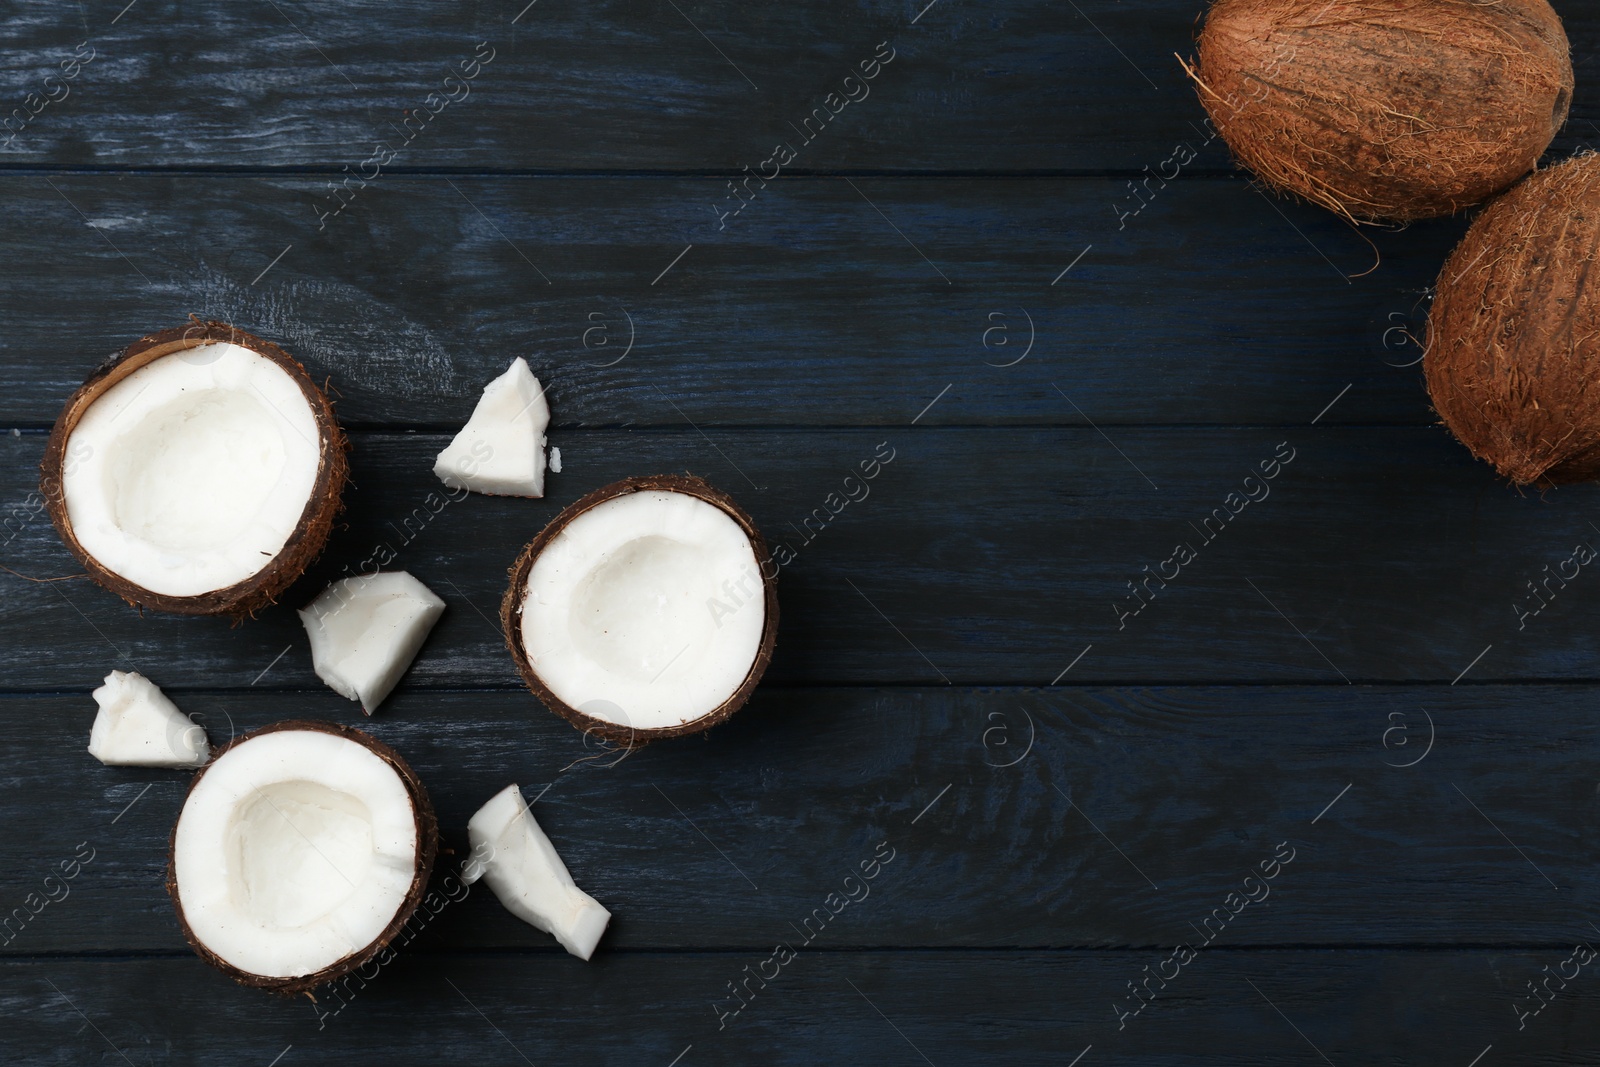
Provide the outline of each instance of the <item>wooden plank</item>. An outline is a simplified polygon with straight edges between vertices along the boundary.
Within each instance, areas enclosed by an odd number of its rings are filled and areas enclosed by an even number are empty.
[[[564,431],[551,437],[566,459],[544,502],[474,497],[450,504],[430,470],[443,434],[356,434],[346,520],[320,564],[277,605],[248,624],[138,613],[88,582],[36,583],[0,573],[9,640],[0,652],[0,684],[13,689],[88,689],[110,666],[164,666],[192,685],[249,687],[273,663],[261,684],[315,687],[297,608],[333,578],[381,565],[412,570],[452,605],[411,672],[413,685],[517,686],[494,618],[510,560],[561,505],[625,475],[690,468],[737,494],[772,540],[794,555],[779,577],[784,620],[769,680],[778,683],[1050,684],[1089,644],[1072,682],[1266,682],[1600,679],[1588,570],[1570,563],[1575,546],[1597,538],[1583,506],[1595,490],[1580,486],[1539,498],[1510,491],[1439,429],[1318,427],[1297,429],[900,429],[805,431]],[[0,436],[0,501],[5,501],[5,566],[35,579],[75,572],[33,493],[44,435]],[[846,504],[843,479],[878,454],[892,460]],[[1288,456],[1271,481],[1244,480]],[[1171,562],[1178,543],[1196,553],[1185,566]]]
[[[889,952],[797,955],[719,1031],[711,1000],[761,956],[706,953],[601,957],[589,964],[545,955],[440,955],[398,960],[326,1019],[313,1004],[231,986],[191,959],[7,961],[0,969],[8,993],[8,1052],[27,1064],[106,1062],[206,1064],[334,1062],[409,1062],[425,1047],[429,1063],[745,1063],[1032,1064],[1043,1062],[1146,1065],[1334,1063],[1459,1063],[1548,1065],[1582,1063],[1600,1036],[1593,975],[1585,970],[1519,1032],[1512,1006],[1530,999],[1522,983],[1567,960],[1571,945],[1539,951],[1360,952],[1266,951],[1202,954],[1180,972],[1165,994],[1118,1031],[1113,1006],[1126,983],[1162,961],[1159,953]]]
[[[1197,4],[751,6],[647,2],[314,6],[296,0],[218,11],[118,0],[106,7],[0,11],[0,84],[15,107],[83,40],[96,57],[0,154],[0,187],[12,215],[3,237],[0,432],[0,565],[36,578],[73,570],[31,493],[45,427],[91,365],[141,332],[199,312],[278,338],[336,388],[357,449],[347,525],[287,603],[246,624],[138,615],[86,582],[38,584],[0,573],[0,818],[9,848],[0,872],[1,1053],[7,1063],[581,1062],[1228,1063],[1576,1063],[1597,1043],[1591,964],[1542,1011],[1528,991],[1593,934],[1596,637],[1586,573],[1552,578],[1593,537],[1587,487],[1536,497],[1509,492],[1434,425],[1413,359],[1425,292],[1463,220],[1357,237],[1323,212],[1264,199],[1211,143],[1174,183],[1131,184],[1200,134],[1201,112],[1172,55],[1188,52]],[[445,911],[339,1014],[234,988],[183,948],[160,879],[185,775],[101,766],[84,752],[97,680],[111,667],[144,670],[222,738],[291,715],[362,723],[404,752],[427,780],[453,846],[474,807],[510,779],[524,787],[580,882],[617,913],[594,963],[572,961],[478,889]],[[506,563],[555,509],[617,476],[678,468],[710,475],[791,548],[778,660],[749,709],[709,736],[645,750],[617,764],[520,689],[492,621]],[[316,681],[292,608],[384,546],[446,598],[451,608],[393,701],[370,722]],[[472,499],[437,508],[430,459],[512,355],[527,355],[551,388],[565,466],[544,502]],[[735,215],[728,185],[882,40],[897,50],[870,88]],[[480,78],[319,229],[342,180],[481,42],[496,49]],[[735,1018],[727,991],[885,846],[895,859]],[[1557,157],[1592,141],[1600,108],[1585,62],[1600,44],[1600,11],[1562,3],[1578,61],[1578,94]],[[1199,941],[1207,945],[1136,1018],[1128,986]],[[869,498],[829,515],[845,472],[893,447]],[[1264,899],[1229,918],[1247,874],[1291,850]],[[1296,450],[1264,499],[1227,508],[1283,446]],[[1130,592],[1180,541],[1197,546],[1177,577]],[[93,848],[62,900],[46,876]]]
[[[766,689],[728,725],[703,738],[660,744],[619,762],[520,692],[400,692],[370,722],[330,692],[188,691],[177,671],[151,668],[182,708],[201,717],[215,740],[292,716],[360,723],[408,757],[431,792],[448,843],[462,856],[467,817],[506,782],[517,780],[578,881],[617,916],[601,951],[761,947],[793,933],[817,906],[841,912],[838,923],[806,928],[820,950],[872,947],[1156,947],[1207,936],[1215,948],[1275,945],[1555,945],[1585,930],[1593,894],[1583,889],[1600,854],[1589,828],[1600,739],[1593,686],[968,689]],[[4,930],[2,954],[41,955],[182,950],[163,882],[166,844],[188,777],[178,772],[102,767],[84,751],[94,704],[82,694],[0,698],[0,815],[17,861],[0,874],[0,914],[11,916],[78,849],[93,856],[60,900]],[[436,949],[549,948],[551,939],[512,918],[485,890],[456,894],[417,942]],[[862,862],[879,868],[868,885],[858,881]],[[1259,904],[1229,903],[1234,892],[1260,896]]]
[[[1062,9],[1007,1],[980,7],[920,0],[868,9],[834,1],[771,11],[724,3],[667,4],[626,0],[587,5],[463,4],[444,9],[414,1],[345,8],[286,3],[180,15],[171,5],[145,0],[131,9],[13,11],[0,22],[0,79],[7,111],[50,93],[54,98],[11,139],[6,155],[12,163],[142,166],[358,166],[380,142],[396,150],[398,167],[658,170],[757,167],[783,139],[801,150],[792,166],[805,169],[1095,171],[1156,167],[1205,117],[1175,58],[1190,55],[1198,5],[1171,0],[1128,7],[1102,1]],[[1563,156],[1593,137],[1596,100],[1580,68],[1571,122],[1555,150]],[[1584,4],[1560,4],[1579,65],[1600,40],[1600,15]],[[433,92],[459,97],[409,141],[403,122]],[[842,82],[878,52],[885,41],[896,57],[863,87]],[[840,111],[808,144],[794,131],[817,106]],[[476,54],[492,57],[468,87],[442,81]],[[95,57],[63,86],[60,65],[82,41]],[[1197,164],[1225,167],[1225,155],[1213,144]],[[842,89],[862,98],[856,104],[825,101]]]
[[[729,195],[720,179],[382,179],[318,233],[319,181],[218,175],[27,175],[0,178],[13,223],[0,241],[7,328],[0,336],[7,386],[0,398],[0,426],[47,427],[74,386],[109,352],[191,313],[228,320],[282,343],[336,387],[349,425],[447,427],[464,420],[484,383],[524,354],[549,384],[557,426],[879,425],[908,423],[940,396],[918,424],[1306,424],[1349,387],[1323,423],[1432,423],[1408,330],[1421,331],[1425,292],[1463,225],[1459,219],[1359,237],[1324,211],[1271,202],[1240,179],[1181,181],[1156,191],[1145,208],[1124,179],[976,180],[794,179],[768,188],[721,232],[713,208]]]

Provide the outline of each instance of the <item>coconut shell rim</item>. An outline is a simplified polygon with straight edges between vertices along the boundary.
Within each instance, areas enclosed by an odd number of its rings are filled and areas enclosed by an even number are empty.
[[[358,728],[321,720],[285,720],[242,734],[215,749],[211,760],[193,775],[169,837],[166,885],[183,936],[198,957],[240,984],[287,996],[311,992],[358,969],[387,949],[422,903],[440,847],[437,816],[421,779],[396,749]],[[400,778],[412,803],[418,839],[417,869],[411,885],[393,917],[378,937],[356,952],[310,974],[301,976],[269,976],[249,972],[221,958],[193,932],[184,910],[175,867],[176,832],[192,792],[203,776],[230,750],[259,736],[286,731],[320,732],[336,735],[364,746],[390,766]]]
[[[326,546],[348,477],[349,440],[337,421],[331,400],[313,381],[301,363],[279,346],[224,322],[191,318],[190,325],[168,328],[143,336],[93,370],[67,401],[52,427],[40,465],[40,489],[53,525],[67,548],[94,581],[132,605],[184,615],[229,615],[242,619],[275,602],[301,576]],[[260,571],[232,585],[189,597],[154,592],[102,565],[76,538],[64,497],[63,475],[68,443],[84,413],[114,385],[154,361],[209,343],[235,343],[272,361],[296,383],[311,410],[319,432],[318,472],[305,506],[287,542]]]
[[[561,510],[523,549],[508,570],[509,582],[500,610],[503,635],[521,678],[541,703],[579,729],[629,749],[638,748],[655,741],[699,733],[724,722],[748,702],[771,661],[775,648],[779,614],[777,591],[778,568],[752,517],[729,495],[693,474],[631,476],[598,488]],[[535,559],[575,518],[604,502],[641,491],[673,492],[694,497],[722,510],[739,525],[751,544],[762,581],[765,616],[758,650],[742,682],[728,698],[704,715],[678,725],[654,728],[631,727],[590,716],[564,701],[545,684],[523,649],[520,635],[522,607],[528,576]]]

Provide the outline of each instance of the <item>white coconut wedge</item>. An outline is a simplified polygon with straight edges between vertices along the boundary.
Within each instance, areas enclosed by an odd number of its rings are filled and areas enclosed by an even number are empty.
[[[41,466],[41,489],[54,524],[69,549],[95,580],[131,603],[176,613],[247,615],[274,601],[324,548],[347,476],[346,441],[328,400],[299,363],[277,346],[226,324],[198,321],[146,336],[94,372],[69,400],[53,427]]]
[[[284,722],[241,736],[222,748],[214,760],[195,776],[172,834],[167,885],[184,935],[198,954],[242,984],[288,994],[305,992],[350,973],[384,951],[420,903],[436,854],[439,840],[434,813],[422,784],[397,752],[358,730],[323,722]]]
[[[345,698],[358,701],[368,716],[386,699],[410,665],[445,608],[445,602],[406,571],[354,576],[334,582],[299,614],[310,638],[315,673]]]
[[[509,912],[538,929],[551,934],[571,954],[588,961],[611,918],[611,913],[576,885],[563,861],[533,816],[515,783],[488,800],[467,823],[472,855],[461,876],[468,885],[482,877]]]
[[[627,479],[591,493],[562,511],[524,550],[510,570],[511,581],[501,608],[502,624],[513,658],[528,687],[552,710],[587,732],[629,747],[702,730],[725,720],[747,701],[772,657],[778,621],[776,568],[752,519],[729,497],[692,476],[662,475]]]
[[[204,729],[177,708],[154,683],[137,673],[113,670],[92,694],[98,706],[87,750],[105,765],[193,768],[203,765],[211,755]]]
[[[544,390],[522,357],[515,359],[506,372],[488,383],[467,424],[437,457],[433,472],[448,486],[488,495],[542,498],[544,494],[545,433],[551,417]]]

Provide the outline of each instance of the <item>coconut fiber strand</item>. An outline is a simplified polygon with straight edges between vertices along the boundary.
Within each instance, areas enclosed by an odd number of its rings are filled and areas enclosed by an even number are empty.
[[[1327,207],[1350,219],[1403,221],[1450,214],[1488,198],[1530,171],[1565,120],[1574,84],[1568,44],[1560,19],[1545,0],[1218,0],[1207,14],[1192,75],[1213,122],[1239,162],[1272,186]]]

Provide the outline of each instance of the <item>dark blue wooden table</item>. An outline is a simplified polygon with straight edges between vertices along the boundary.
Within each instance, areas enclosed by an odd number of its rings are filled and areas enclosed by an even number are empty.
[[[1543,584],[1578,544],[1600,546],[1600,500],[1589,486],[1542,494],[1508,489],[1435,424],[1416,363],[1429,286],[1464,220],[1357,233],[1323,212],[1270,197],[1233,170],[1180,71],[1201,7],[1174,1],[741,5],[684,0],[207,4],[98,0],[0,11],[2,239],[0,441],[0,914],[0,1059],[9,1064],[1022,1064],[1560,1064],[1600,1062],[1600,892],[1600,575]],[[344,996],[286,1001],[234,986],[187,951],[163,887],[165,845],[187,781],[176,773],[102,767],[85,753],[95,684],[112,668],[144,672],[221,739],[282,718],[364,724],[418,768],[457,850],[470,812],[508,780],[522,783],[579,883],[616,914],[593,963],[578,962],[478,889],[443,909],[394,964]],[[105,354],[191,313],[232,322],[284,345],[334,389],[355,449],[345,528],[283,604],[244,624],[140,614],[86,581],[33,582],[75,571],[33,493],[45,434],[68,393]],[[507,564],[561,506],[620,476],[680,470],[709,477],[790,548],[777,657],[752,705],[708,736],[660,744],[615,764],[520,686],[494,620]],[[401,688],[370,722],[316,680],[294,607],[384,547],[450,604]],[[472,497],[432,512],[430,463],[489,379],[521,354],[548,385],[564,465],[541,502]],[[1566,1],[1579,90],[1555,158],[1600,139],[1600,5]],[[867,498],[838,505],[845,474],[887,456]],[[888,855],[866,895],[844,896],[846,874]],[[35,913],[51,873],[92,855]]]

